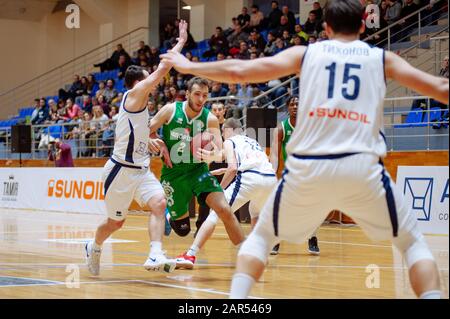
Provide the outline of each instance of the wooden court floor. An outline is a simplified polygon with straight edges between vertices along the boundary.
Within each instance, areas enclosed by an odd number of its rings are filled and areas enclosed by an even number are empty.
[[[223,226],[219,225],[213,237],[199,254],[195,270],[177,270],[170,274],[147,272],[142,266],[148,254],[147,218],[143,216],[130,216],[124,228],[113,236],[103,248],[101,275],[97,278],[91,277],[84,263],[84,241],[93,237],[97,225],[102,220],[103,216],[0,209],[0,298],[165,298],[177,299],[196,298],[228,298],[231,277],[233,273],[237,250],[229,241]],[[407,271],[399,254],[387,242],[371,243],[359,227],[334,226],[321,226],[318,234],[321,253],[319,257],[308,255],[305,244],[299,245],[282,243],[280,255],[270,257],[268,268],[253,290],[251,296],[257,298],[414,298],[408,282]],[[449,273],[449,236],[425,236],[439,265],[444,294],[448,299]],[[188,248],[193,240],[192,234],[183,239],[173,234],[164,240],[164,248],[172,258]],[[250,231],[249,225],[243,224],[246,234]]]

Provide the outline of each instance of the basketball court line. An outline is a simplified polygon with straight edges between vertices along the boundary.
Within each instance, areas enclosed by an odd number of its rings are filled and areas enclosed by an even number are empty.
[[[366,269],[369,264],[365,265],[310,265],[306,264],[302,265],[282,264],[271,264],[269,261],[267,268],[335,268],[346,269],[344,268],[353,269]],[[67,263],[0,263],[0,266],[25,267],[38,267],[40,266],[52,268],[64,268],[70,265],[74,265],[81,268],[85,268],[87,264]],[[225,268],[230,267],[234,267],[236,263],[196,263],[195,266],[198,267],[223,267]],[[117,264],[114,263],[110,264],[102,264],[102,267],[143,267],[143,264]],[[405,270],[409,269],[405,266],[389,266],[385,265],[383,266],[378,266],[379,269]],[[450,268],[439,268],[440,271],[448,271]],[[177,270],[176,273],[180,272],[190,272],[187,270]],[[19,268],[14,268],[11,270],[22,270]]]
[[[163,283],[153,281],[143,280],[115,280],[111,281],[89,281],[83,282],[83,281],[75,283],[73,282],[69,283],[72,285],[76,284],[85,285],[97,284],[134,283],[141,283],[150,285],[159,286],[170,288],[182,289],[192,291],[221,295],[229,296],[231,294],[229,293],[217,290],[213,288],[202,288],[188,287],[179,285]],[[16,285],[10,285],[0,286],[0,288],[18,288],[23,287],[54,286],[58,286],[67,285],[66,282],[57,281],[53,281],[41,279],[21,277],[7,276],[0,276],[15,279],[20,279],[40,281],[43,283],[30,284]],[[264,299],[260,297],[249,296],[250,299]]]

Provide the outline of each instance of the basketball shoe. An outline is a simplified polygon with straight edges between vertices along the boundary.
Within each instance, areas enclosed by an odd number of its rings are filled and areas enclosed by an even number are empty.
[[[98,276],[100,272],[100,259],[102,250],[100,249],[93,249],[93,241],[89,241],[85,246],[86,258],[87,265],[90,272],[93,276]]]
[[[150,255],[144,264],[144,268],[149,271],[158,271],[168,273],[170,273],[174,271],[176,266],[176,261],[173,259],[168,259],[163,253],[159,253],[161,254]]]
[[[278,244],[273,247],[271,253],[270,251],[270,255],[278,255],[279,253],[280,244]]]
[[[317,237],[313,236],[308,241],[308,252],[313,255],[319,255],[320,253],[320,249],[319,249]]]
[[[176,269],[193,269],[195,263],[196,257],[194,256],[188,256],[186,252],[181,255],[176,257]]]

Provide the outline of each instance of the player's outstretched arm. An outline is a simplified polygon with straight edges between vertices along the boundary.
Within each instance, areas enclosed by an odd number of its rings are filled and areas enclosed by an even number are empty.
[[[394,80],[398,82],[402,85],[411,89],[423,95],[431,97],[443,103],[448,104],[449,102],[449,80],[445,78],[434,76],[418,69],[412,66],[402,58],[391,52],[386,52],[385,61],[385,67],[386,77]]]
[[[238,169],[236,157],[233,146],[232,142],[228,140],[224,142],[224,149],[227,166],[226,170],[221,183],[221,187],[224,189],[230,185],[236,175]]]
[[[162,60],[172,64],[180,73],[191,74],[209,79],[215,81],[230,83],[260,83],[279,78],[300,73],[301,64],[306,48],[303,46],[295,46],[280,53],[275,56],[251,60],[230,60],[215,62],[199,63],[191,62],[179,53],[173,52],[169,52],[161,56]]]
[[[270,150],[270,161],[275,172],[278,172],[280,162],[281,152],[281,147],[283,136],[283,131],[281,127],[277,126],[278,127],[274,130],[273,141]]]
[[[172,64],[167,61],[161,61],[156,71],[151,74],[144,80],[136,84],[136,86],[132,89],[128,95],[125,108],[132,112],[137,112],[142,110],[142,106],[147,104],[148,97],[153,89],[155,87],[159,84],[162,78],[165,77],[172,67]],[[172,49],[175,52],[181,52],[187,40],[188,35],[187,32],[188,24],[183,19],[179,26],[179,36],[177,45]]]

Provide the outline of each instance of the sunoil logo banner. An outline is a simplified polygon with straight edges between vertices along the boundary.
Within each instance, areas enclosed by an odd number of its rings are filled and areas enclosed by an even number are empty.
[[[0,207],[68,212],[102,214],[106,211],[104,203],[104,184],[102,180],[102,168],[97,168],[0,168],[0,181],[3,187],[0,199]]]

